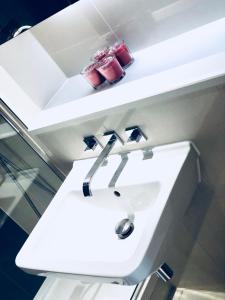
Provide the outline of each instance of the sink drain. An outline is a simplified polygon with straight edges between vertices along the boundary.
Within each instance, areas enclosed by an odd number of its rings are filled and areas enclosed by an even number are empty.
[[[128,237],[133,231],[134,229],[134,225],[130,219],[127,218],[122,220],[116,225],[115,231],[119,239],[124,239]]]
[[[114,191],[114,195],[117,197],[120,197],[121,195],[118,191]]]

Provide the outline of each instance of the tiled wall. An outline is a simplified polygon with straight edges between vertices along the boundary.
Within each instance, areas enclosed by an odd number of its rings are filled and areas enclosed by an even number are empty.
[[[108,37],[109,28],[102,20],[94,8],[88,0],[84,0],[74,4],[61,12],[32,29],[32,32],[50,55],[65,73],[68,77],[80,72],[81,68],[87,63],[89,58],[100,46],[104,46]]]
[[[72,76],[80,71],[83,66],[87,63],[90,56],[96,49],[112,41],[117,37],[126,40],[131,50],[134,51],[144,48],[192,29],[225,16],[225,1],[221,0],[212,1],[208,0],[162,0],[158,1],[140,0],[115,0],[111,1],[99,0],[82,0],[67,8],[45,21],[35,27],[31,30],[34,35],[67,76]]]
[[[217,292],[203,291],[199,291],[184,289],[179,289],[176,293],[174,298],[172,299],[175,300],[224,300],[225,298],[225,294],[223,293]]]

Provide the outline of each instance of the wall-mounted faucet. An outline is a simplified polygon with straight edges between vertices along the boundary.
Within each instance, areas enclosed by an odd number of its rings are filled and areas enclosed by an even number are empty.
[[[85,150],[94,150],[99,144],[103,149],[99,156],[94,163],[84,180],[83,185],[83,193],[85,197],[92,196],[92,193],[90,185],[94,175],[101,166],[103,166],[109,154],[113,148],[116,142],[119,141],[122,145],[124,144],[122,140],[119,136],[115,131],[110,131],[105,133],[103,137],[107,138],[108,142],[104,148],[95,136],[91,135],[84,138],[83,140],[86,146]],[[125,129],[128,138],[127,142],[134,142],[138,143],[143,140],[147,140],[147,138],[141,129],[137,126],[133,126]],[[110,187],[115,184],[126,163],[128,159],[127,155],[123,155],[121,163],[113,177],[110,183]]]
[[[110,188],[114,188],[119,177],[126,165],[128,161],[128,153],[122,153],[120,154],[121,158],[121,161],[112,178],[109,183],[108,187]]]
[[[124,143],[115,131],[109,131],[111,132],[106,132],[104,135],[105,137],[109,137],[108,143],[106,145],[103,149],[99,156],[85,178],[85,179],[83,183],[83,193],[85,197],[92,196],[91,188],[90,187],[92,179],[95,174],[99,168],[100,167],[103,165],[109,154],[113,148],[116,142],[118,141],[122,144]]]

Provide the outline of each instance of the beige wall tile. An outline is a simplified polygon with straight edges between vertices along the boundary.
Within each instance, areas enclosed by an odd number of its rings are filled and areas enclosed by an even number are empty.
[[[196,290],[207,290],[213,292],[220,292],[225,293],[225,284],[224,286],[225,278],[223,272],[223,267],[219,268],[212,259],[213,258],[209,257],[204,248],[201,247],[197,242],[194,247],[186,267],[185,271],[183,275],[179,287]]]
[[[189,290],[183,289],[185,290],[177,290],[177,291],[173,299],[174,300],[224,300],[225,298],[225,293],[218,293],[214,292],[202,291]]]

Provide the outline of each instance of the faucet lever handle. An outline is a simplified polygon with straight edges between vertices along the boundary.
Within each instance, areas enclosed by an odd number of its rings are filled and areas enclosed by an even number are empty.
[[[83,142],[84,142],[86,146],[85,151],[92,150],[94,151],[98,145],[102,148],[103,148],[102,144],[99,141],[94,135],[90,135],[92,136],[87,136],[83,138]]]
[[[120,154],[121,157],[121,161],[112,178],[110,181],[109,185],[107,186],[110,188],[114,188],[118,179],[126,165],[128,161],[128,152]]]
[[[112,130],[110,131],[108,131],[104,133],[103,138],[105,140],[105,144],[107,144],[110,139],[112,139],[117,141],[122,145],[124,145],[124,141],[121,138],[117,133],[116,131]]]
[[[147,136],[144,133],[140,128],[141,127],[135,126],[131,126],[133,127],[129,127],[125,129],[126,133],[128,137],[127,143],[128,141],[128,143],[133,142],[139,143],[140,142],[143,140],[147,140]]]

